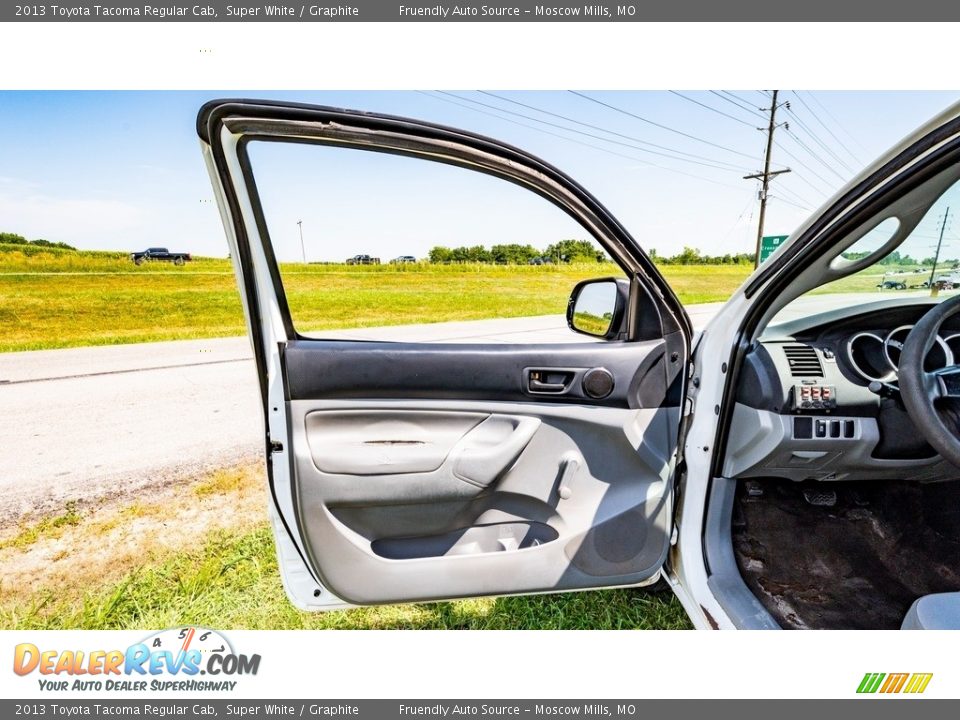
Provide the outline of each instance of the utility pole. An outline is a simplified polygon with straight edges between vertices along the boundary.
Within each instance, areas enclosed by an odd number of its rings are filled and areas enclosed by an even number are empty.
[[[777,100],[779,91],[773,89],[768,126],[766,129],[767,137],[763,172],[744,176],[744,179],[762,179],[762,185],[760,193],[760,208],[756,246],[755,267],[759,266],[768,192],[771,178],[791,171],[789,168],[775,171],[770,171],[774,132],[778,126],[775,119],[778,106]]]
[[[934,280],[943,239],[950,211],[949,205],[945,211],[941,225],[939,236],[935,252],[934,261],[929,280],[929,286],[931,290],[931,295],[935,296],[939,293]]]
[[[301,246],[303,262],[305,264],[307,263],[306,258],[305,251],[305,247],[303,238],[302,227],[302,220],[298,220],[297,223],[299,231],[300,237]]]

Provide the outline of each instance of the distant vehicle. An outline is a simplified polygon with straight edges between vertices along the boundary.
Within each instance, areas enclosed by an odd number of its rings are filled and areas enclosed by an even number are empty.
[[[950,290],[960,288],[960,273],[952,273],[937,276],[934,281],[934,286],[940,290]],[[912,288],[931,288],[930,280],[926,280],[921,283],[909,286]]]
[[[391,260],[391,264],[399,264],[416,263],[417,261],[416,257],[409,255],[403,255]]]
[[[149,260],[155,260],[171,262],[175,265],[180,266],[184,265],[186,261],[191,261],[193,257],[188,253],[171,253],[167,248],[157,247],[148,248],[144,251],[131,253],[130,259],[138,266]]]
[[[347,265],[380,265],[380,258],[375,257],[365,254],[359,254],[345,260]]]
[[[960,273],[954,273],[947,273],[936,277],[935,282],[939,289],[954,289],[960,287]]]
[[[878,286],[880,288],[886,290],[904,290],[907,288],[906,281],[884,277],[882,281]]]

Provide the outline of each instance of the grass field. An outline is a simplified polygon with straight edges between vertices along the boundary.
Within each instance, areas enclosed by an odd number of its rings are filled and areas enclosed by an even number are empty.
[[[61,515],[9,531],[0,541],[0,562],[5,569],[0,587],[0,627],[7,629],[110,629],[159,628],[194,623],[224,629],[645,629],[684,629],[690,625],[678,601],[672,595],[630,590],[618,590],[377,607],[316,614],[299,612],[287,601],[280,581],[271,533],[264,516],[262,469],[257,465],[224,470],[128,505],[78,509],[70,506]],[[169,532],[168,527],[190,526],[191,532]],[[231,513],[219,512],[228,505]]]
[[[119,254],[9,250],[0,245],[0,352],[238,335],[245,333],[239,297],[229,260],[199,259],[179,269],[165,263],[148,263],[138,268]],[[287,265],[282,268],[291,309],[301,331],[563,313],[572,286],[581,279],[614,274],[615,266],[599,264],[561,266],[417,265],[347,267],[343,265]],[[661,269],[685,304],[725,300],[751,271],[745,266],[665,266]]]

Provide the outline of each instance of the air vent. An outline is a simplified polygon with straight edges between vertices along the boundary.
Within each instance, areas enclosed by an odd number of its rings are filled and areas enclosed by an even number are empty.
[[[783,349],[789,365],[792,377],[823,377],[823,369],[815,348],[805,345],[785,345]]]

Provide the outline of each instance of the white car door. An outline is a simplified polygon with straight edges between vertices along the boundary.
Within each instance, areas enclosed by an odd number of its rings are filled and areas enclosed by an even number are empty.
[[[671,541],[676,450],[691,330],[683,308],[651,262],[618,222],[578,184],[537,158],[487,138],[418,121],[328,108],[253,101],[218,101],[207,104],[198,115],[198,131],[219,203],[239,284],[260,379],[271,514],[285,586],[292,601],[302,608],[321,609],[341,606],[647,584],[658,578]],[[511,345],[359,341],[305,338],[294,324],[261,202],[249,149],[259,143],[332,146],[348,153],[388,153],[483,173],[541,196],[577,220],[623,270],[628,280],[580,285],[567,314],[572,324],[602,320],[605,342]]]

